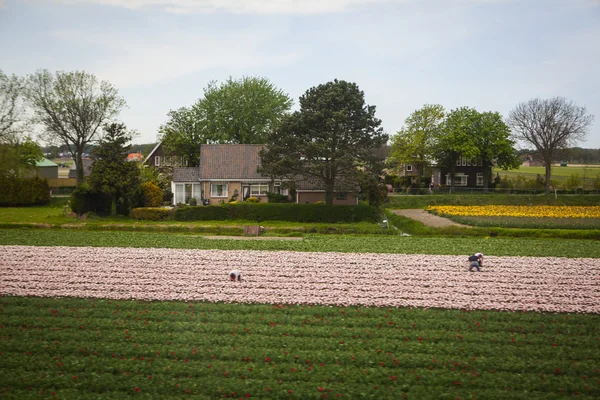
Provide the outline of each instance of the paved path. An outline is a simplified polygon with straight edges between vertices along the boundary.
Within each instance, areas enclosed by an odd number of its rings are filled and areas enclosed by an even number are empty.
[[[434,215],[427,212],[422,209],[398,209],[394,210],[391,210],[391,212],[397,215],[404,216],[421,222],[427,226],[438,228],[440,227],[455,226],[471,228],[471,226],[460,224],[453,221],[449,219]]]

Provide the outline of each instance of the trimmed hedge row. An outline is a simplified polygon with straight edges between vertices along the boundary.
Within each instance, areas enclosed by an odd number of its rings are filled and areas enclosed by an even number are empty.
[[[378,222],[378,213],[376,208],[366,205],[333,205],[266,203],[251,204],[245,203],[232,205],[185,207],[177,208],[174,213],[174,219],[180,221],[211,220],[248,220],[257,222],[271,220],[297,222],[336,223],[348,223],[365,221]]]
[[[169,218],[170,210],[165,208],[147,207],[141,208],[135,208],[131,210],[131,217],[135,219],[144,220],[158,221],[165,220]]]
[[[51,201],[50,191],[47,180],[38,177],[28,178],[18,178],[0,177],[0,206],[23,206],[47,204]]]

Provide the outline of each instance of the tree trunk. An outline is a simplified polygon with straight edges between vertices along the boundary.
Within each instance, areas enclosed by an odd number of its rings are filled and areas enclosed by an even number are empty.
[[[325,204],[333,204],[334,193],[333,188],[333,184],[328,184],[326,185],[325,196]]]
[[[117,215],[117,195],[115,194],[114,193],[111,197],[111,209],[110,213],[113,217]]]
[[[551,169],[551,161],[549,160],[545,160],[545,193],[548,194],[550,193],[550,187]]]
[[[84,181],[85,177],[84,176],[84,169],[82,159],[82,153],[81,151],[77,151],[75,155],[76,172],[77,180],[77,185],[81,185]]]

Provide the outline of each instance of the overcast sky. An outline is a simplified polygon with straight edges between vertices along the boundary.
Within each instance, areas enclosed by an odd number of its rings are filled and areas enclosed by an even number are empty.
[[[375,105],[385,131],[392,134],[399,130],[410,113],[426,104],[441,104],[448,110],[463,106],[473,107],[480,111],[498,111],[505,116],[517,104],[535,97],[563,96],[588,109],[597,118],[583,147],[600,148],[600,0],[169,0],[0,0],[0,68],[6,73],[25,75],[41,68],[58,71],[84,70],[114,84],[130,106],[119,117],[127,126],[140,132],[135,143],[156,142],[158,127],[166,121],[168,110],[191,105],[201,94],[209,81],[246,76],[264,76],[292,97],[297,108],[299,96],[311,87],[337,78],[357,83],[365,93],[367,103]]]

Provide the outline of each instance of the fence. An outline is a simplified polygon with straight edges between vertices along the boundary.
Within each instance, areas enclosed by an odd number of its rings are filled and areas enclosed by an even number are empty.
[[[442,187],[431,190],[427,188],[410,188],[406,190],[398,191],[394,190],[394,193],[389,195],[396,195],[400,196],[405,195],[424,195],[447,194],[475,194],[482,195],[509,194],[538,195],[545,194],[545,190],[542,188],[490,188],[486,190],[485,188],[474,188],[456,187],[452,189],[449,187]],[[595,195],[600,194],[600,189],[585,189],[580,188],[576,189],[551,189],[550,193],[554,195]]]

